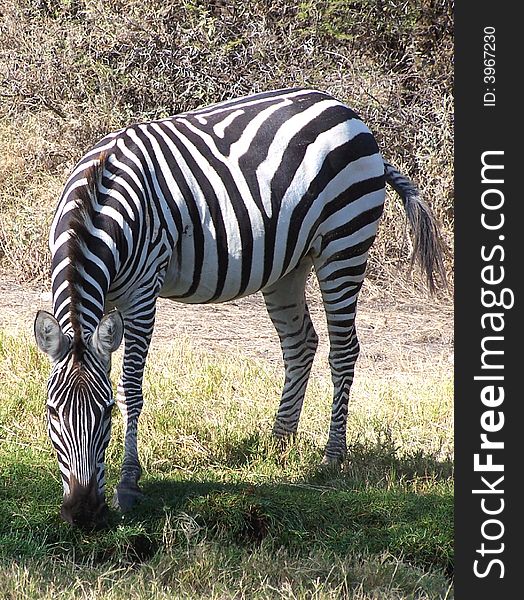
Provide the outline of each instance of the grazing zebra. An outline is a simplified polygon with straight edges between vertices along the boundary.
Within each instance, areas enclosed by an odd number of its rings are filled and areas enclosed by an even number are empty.
[[[224,302],[262,290],[270,318],[279,334],[285,367],[285,382],[273,432],[279,438],[296,432],[317,341],[304,296],[306,278],[314,267],[325,307],[330,341],[329,361],[334,388],[331,422],[324,461],[335,464],[344,457],[348,397],[359,349],[355,323],[357,297],[363,281],[367,258],[383,209],[386,180],[401,195],[414,235],[414,248],[432,287],[444,271],[436,222],[411,182],[382,159],[373,135],[352,110],[326,93],[308,89],[287,89],[232,100],[149,123],[135,124],[105,137],[82,158],[68,179],[51,227],[53,314],[39,310],[35,322],[36,343],[52,360],[47,406],[49,436],[57,452],[64,491],[62,518],[79,526],[100,522],[105,510],[105,451],[109,442],[113,397],[109,374],[111,354],[124,338],[123,365],[116,400],[125,422],[125,449],[120,481],[115,492],[115,504],[123,510],[130,508],[141,494],[138,484],[141,472],[137,446],[137,425],[143,403],[142,386],[144,367],[154,326],[156,301],[159,296],[186,303]]]

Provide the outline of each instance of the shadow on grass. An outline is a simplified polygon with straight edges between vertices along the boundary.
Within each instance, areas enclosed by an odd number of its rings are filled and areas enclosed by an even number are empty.
[[[3,558],[66,556],[80,563],[99,564],[107,561],[130,565],[144,562],[174,547],[185,548],[204,539],[250,550],[262,544],[267,548],[283,548],[298,555],[306,555],[314,548],[324,548],[340,556],[387,553],[424,568],[436,568],[451,576],[453,568],[453,500],[451,488],[452,465],[421,454],[400,458],[394,448],[380,444],[375,447],[353,446],[341,471],[327,470],[313,466],[313,460],[320,457],[319,449],[311,449],[311,465],[299,481],[253,484],[213,481],[213,470],[192,476],[176,471],[144,477],[142,486],[146,498],[124,518],[113,510],[107,530],[85,533],[60,522],[58,515],[61,491],[45,470],[36,471],[26,464],[11,469],[8,485],[0,480],[0,554]],[[265,441],[251,436],[224,450],[234,466],[247,466],[258,456]],[[423,493],[417,493],[405,482],[419,482]]]
[[[453,570],[453,498],[449,488],[421,494],[396,489],[388,490],[372,488],[351,490],[317,485],[325,477],[325,473],[314,476],[312,483],[250,485],[222,483],[207,481],[148,480],[142,485],[147,498],[128,518],[130,522],[140,522],[144,519],[169,515],[182,519],[179,533],[187,537],[202,535],[222,539],[226,543],[252,547],[262,543],[269,543],[276,548],[283,547],[300,554],[316,546],[328,549],[341,556],[388,553],[424,568],[433,567],[443,570],[450,577]]]
[[[302,473],[302,483],[319,484],[325,483],[338,487],[367,487],[372,486],[389,488],[393,485],[427,482],[451,482],[454,471],[454,465],[451,457],[444,458],[418,450],[407,453],[400,452],[390,431],[381,431],[375,444],[355,442],[349,446],[347,455],[340,470],[331,470],[320,467],[323,453],[323,449],[306,437],[301,435],[286,442],[277,442],[269,435],[256,433],[246,436],[239,440],[224,440],[221,447],[222,463],[229,469],[241,469],[260,462],[260,456],[266,457],[269,462],[273,461],[281,467],[284,477],[288,465],[292,471],[294,463]]]

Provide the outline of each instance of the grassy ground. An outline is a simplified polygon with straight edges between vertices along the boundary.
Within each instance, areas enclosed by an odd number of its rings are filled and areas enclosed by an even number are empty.
[[[148,498],[125,520],[113,513],[109,529],[86,534],[59,521],[61,490],[56,461],[46,435],[44,417],[45,387],[48,365],[29,340],[0,334],[0,596],[4,599],[63,598],[151,599],[170,598],[349,598],[361,599],[452,598],[450,579],[453,567],[452,410],[452,382],[444,372],[428,371],[423,379],[418,375],[366,377],[363,371],[355,383],[349,422],[350,457],[341,473],[324,472],[318,468],[326,436],[331,388],[322,378],[312,380],[297,441],[282,454],[273,444],[269,434],[280,391],[281,374],[259,362],[196,352],[188,343],[155,354],[149,362],[145,391],[148,400],[141,423],[140,446],[144,469],[143,488]],[[109,493],[116,483],[121,452],[121,419],[115,414],[112,440],[108,451]]]

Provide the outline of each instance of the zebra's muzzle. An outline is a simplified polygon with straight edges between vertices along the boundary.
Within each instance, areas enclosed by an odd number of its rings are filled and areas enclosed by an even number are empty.
[[[89,529],[102,527],[106,523],[108,511],[104,495],[99,494],[96,474],[93,474],[89,483],[87,486],[81,485],[75,477],[71,474],[70,483],[70,493],[64,499],[60,513],[61,517],[70,524],[85,529]]]

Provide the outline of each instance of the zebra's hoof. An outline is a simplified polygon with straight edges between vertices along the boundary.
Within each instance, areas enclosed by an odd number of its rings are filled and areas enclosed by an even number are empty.
[[[297,436],[296,432],[280,432],[278,433],[273,433],[273,437],[274,443],[277,449],[281,452],[287,451],[290,446],[295,442]]]
[[[323,470],[328,470],[337,471],[341,470],[343,463],[344,463],[345,455],[332,456],[328,455],[324,455],[320,465]]]
[[[115,490],[112,504],[114,508],[124,513],[130,510],[145,497],[138,486],[132,487],[128,487],[118,486]]]

